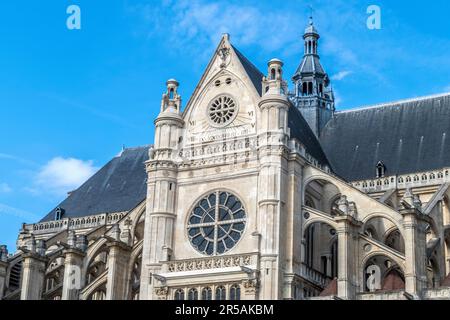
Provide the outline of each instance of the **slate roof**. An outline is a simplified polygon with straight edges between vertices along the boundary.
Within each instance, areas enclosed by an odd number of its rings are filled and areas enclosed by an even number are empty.
[[[303,117],[298,109],[292,105],[289,109],[288,120],[288,125],[290,129],[291,134],[291,138],[295,138],[299,140],[305,147],[307,152],[313,157],[322,165],[326,165],[330,167],[330,165],[324,152],[318,140],[305,119]]]
[[[119,156],[114,158],[79,188],[72,192],[70,196],[57,206],[65,210],[64,218],[70,217],[71,218],[105,213],[129,211],[133,209],[143,201],[145,200],[147,191],[146,184],[147,177],[144,164],[149,158],[148,156],[149,146],[125,149]],[[55,208],[41,220],[41,222],[54,220],[55,214]]]
[[[294,75],[294,78],[300,77],[302,75],[312,74],[325,75],[326,73],[321,64],[319,56],[315,55],[305,55],[301,63],[296,71]]]
[[[262,96],[262,79],[264,75],[259,69],[246,58],[236,47],[232,46],[236,54],[244,68],[250,78],[250,79],[257,90],[260,96]]]
[[[334,117],[326,126],[321,133],[320,141],[335,173],[348,181],[355,181],[375,178],[377,162],[382,161],[386,167],[386,175],[406,174],[443,168],[450,165],[450,94],[416,99],[387,104],[374,107],[335,113]]]

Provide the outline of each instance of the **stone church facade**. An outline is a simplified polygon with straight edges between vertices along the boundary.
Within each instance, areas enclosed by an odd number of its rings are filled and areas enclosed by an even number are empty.
[[[385,299],[450,299],[450,173],[450,94],[409,100],[342,112],[336,112],[331,81],[321,64],[319,54],[319,35],[311,20],[304,34],[305,50],[304,57],[293,77],[294,88],[289,91],[281,60],[271,59],[264,75],[224,35],[191,98],[183,108],[177,80],[169,79],[155,123],[154,145],[124,150],[39,222],[23,225],[18,237],[16,254],[9,254],[5,246],[0,247],[0,299],[69,300],[137,299],[182,300],[340,299],[362,300]]]

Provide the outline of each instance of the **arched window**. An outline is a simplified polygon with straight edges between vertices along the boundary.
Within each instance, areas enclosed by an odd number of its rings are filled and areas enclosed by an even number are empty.
[[[276,78],[276,73],[275,69],[272,68],[271,71],[270,79],[273,80],[277,79]]]
[[[63,216],[65,211],[64,210],[63,208],[59,207],[57,209],[56,207],[55,214],[55,220],[61,220]]]
[[[397,251],[403,253],[405,252],[405,246],[403,238],[401,234],[397,228],[396,230],[392,231],[386,238],[385,243],[388,247],[392,248]]]
[[[305,82],[304,81],[303,86],[302,95],[305,96],[303,95],[307,95],[308,88],[307,86],[309,85]]]
[[[314,40],[313,45],[313,52],[311,52],[315,54],[316,52],[316,43]]]
[[[197,289],[193,288],[191,288],[188,293],[188,300],[198,300],[198,293]]]
[[[332,245],[331,248],[331,278],[333,278],[337,277],[338,273],[338,242],[339,241],[335,240]]]
[[[172,87],[169,91],[169,99],[172,99],[170,100],[174,99],[174,90]]]
[[[308,94],[311,95],[312,95],[313,91],[313,84],[312,82],[308,82]]]
[[[212,289],[208,287],[202,289],[202,300],[208,300],[206,301],[212,300]]]
[[[381,161],[379,161],[376,167],[376,177],[379,178],[383,178],[385,176],[385,172],[386,168],[383,162]]]
[[[315,225],[311,225],[307,230],[305,235],[306,245],[306,261],[305,261],[307,266],[311,267],[313,266],[314,256],[314,239]]]
[[[310,196],[306,195],[308,196],[305,196],[305,206],[312,208],[316,208],[315,205],[314,201],[313,200]]]
[[[308,42],[308,46],[309,48],[308,53],[312,53],[312,42],[310,41]]]
[[[226,300],[226,288],[224,286],[220,286],[216,288],[216,300]]]
[[[185,293],[183,289],[178,289],[177,291],[176,289],[174,296],[174,300],[180,301],[185,300]]]
[[[319,84],[319,92],[321,96],[323,93],[323,84]]]
[[[230,300],[234,301],[239,300],[240,300],[241,290],[239,285],[235,284],[236,285],[231,286],[230,291]]]

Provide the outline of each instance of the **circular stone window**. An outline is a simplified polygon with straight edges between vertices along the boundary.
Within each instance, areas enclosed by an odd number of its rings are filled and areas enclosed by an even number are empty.
[[[235,102],[231,97],[223,95],[216,98],[212,101],[208,108],[208,116],[211,123],[215,126],[223,127],[227,125],[233,121],[237,114],[237,106]]]
[[[201,253],[210,256],[222,254],[232,249],[239,241],[245,229],[246,221],[246,212],[240,200],[235,196],[227,192],[216,191],[200,200],[195,206],[189,217],[187,228],[190,242],[195,249]]]

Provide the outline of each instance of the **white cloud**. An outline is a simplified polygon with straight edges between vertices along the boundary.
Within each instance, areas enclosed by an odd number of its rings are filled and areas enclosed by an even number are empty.
[[[13,190],[12,189],[7,183],[0,183],[0,193],[9,193]]]
[[[42,190],[57,194],[64,194],[77,188],[80,186],[99,169],[93,166],[93,161],[83,161],[78,159],[57,157],[48,162],[47,164],[42,167],[36,176],[35,181],[36,188],[32,188],[35,190]]]
[[[344,79],[353,73],[351,72],[353,71],[342,71],[336,74],[331,77],[331,80],[336,81],[340,81]]]
[[[450,92],[450,85],[444,88],[444,92]]]

